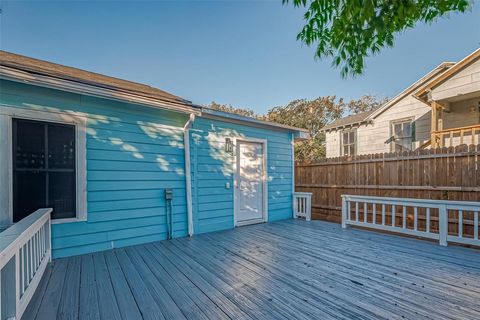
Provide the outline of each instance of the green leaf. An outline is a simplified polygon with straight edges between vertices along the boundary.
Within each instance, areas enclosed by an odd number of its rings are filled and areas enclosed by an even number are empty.
[[[283,4],[292,3],[296,7],[307,8],[304,15],[305,25],[297,35],[297,39],[308,45],[316,45],[315,57],[321,59],[332,56],[333,58],[332,64],[341,69],[342,76],[346,77],[350,75],[354,76],[363,73],[365,58],[380,52],[383,47],[393,47],[395,36],[399,33],[415,26],[417,22],[432,22],[453,12],[465,12],[471,8],[472,0],[290,0],[283,0]]]

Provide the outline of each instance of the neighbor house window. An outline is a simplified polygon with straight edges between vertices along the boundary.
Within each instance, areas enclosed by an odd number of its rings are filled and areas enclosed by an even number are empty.
[[[13,208],[13,222],[19,221],[40,208],[53,208],[52,219],[76,218],[76,162],[75,125],[12,118],[12,156]]]
[[[353,129],[352,130],[348,130],[344,131],[341,132],[341,155],[344,156],[352,156],[356,154],[356,131],[357,130]]]
[[[414,138],[414,122],[410,119],[407,120],[392,122],[392,135],[391,139],[392,147],[392,151],[397,152],[412,150]]]

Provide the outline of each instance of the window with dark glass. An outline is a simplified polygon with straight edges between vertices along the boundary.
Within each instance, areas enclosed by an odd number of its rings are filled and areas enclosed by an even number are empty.
[[[350,130],[346,130],[342,132],[341,133],[341,150],[342,156],[352,156],[356,154],[356,131],[357,130],[354,129]]]
[[[406,121],[396,122],[392,122],[393,144],[392,151],[397,152],[412,150],[414,137],[415,126],[412,120],[404,120]]]
[[[71,218],[76,217],[76,194],[75,127],[71,125],[20,119],[13,119],[12,125],[13,149],[13,221],[17,222],[40,208],[53,207],[52,219]]]

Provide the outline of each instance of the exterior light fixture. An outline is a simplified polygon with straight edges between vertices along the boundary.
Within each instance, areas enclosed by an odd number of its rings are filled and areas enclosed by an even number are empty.
[[[226,138],[225,141],[225,151],[228,153],[233,153],[233,142],[231,138]]]

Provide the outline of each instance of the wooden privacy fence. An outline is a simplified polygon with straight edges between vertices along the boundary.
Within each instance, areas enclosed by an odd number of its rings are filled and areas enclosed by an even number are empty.
[[[454,147],[412,151],[400,153],[392,153],[365,155],[350,157],[329,158],[315,163],[303,163],[295,165],[295,178],[296,192],[312,192],[312,218],[341,222],[341,194],[388,197],[428,199],[470,201],[480,201],[480,145],[462,145]],[[455,223],[455,217],[449,215],[449,223]]]

